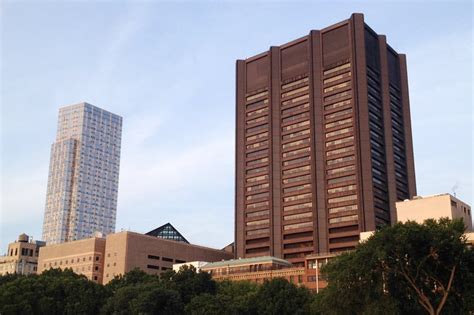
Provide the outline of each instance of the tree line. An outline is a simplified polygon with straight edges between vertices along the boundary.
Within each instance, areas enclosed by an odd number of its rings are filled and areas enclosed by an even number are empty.
[[[159,276],[147,274],[137,269],[116,277],[104,286],[88,280],[85,276],[75,274],[72,270],[51,269],[39,275],[26,276],[11,274],[0,277],[0,314],[220,314],[424,314],[474,314],[474,250],[465,242],[463,221],[439,220],[429,220],[422,224],[410,222],[380,229],[367,241],[361,244],[353,251],[339,255],[322,268],[323,275],[329,282],[328,287],[317,294],[303,287],[299,287],[281,278],[273,279],[262,284],[247,282],[214,281],[208,273],[198,272],[192,267],[182,267],[179,272],[167,271]]]

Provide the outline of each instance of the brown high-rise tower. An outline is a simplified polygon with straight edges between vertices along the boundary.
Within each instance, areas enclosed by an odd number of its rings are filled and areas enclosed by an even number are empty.
[[[302,263],[306,254],[333,252],[351,249],[358,243],[360,231],[373,231],[378,226],[396,221],[395,202],[415,196],[416,192],[405,55],[397,54],[386,42],[385,36],[377,34],[364,23],[363,14],[353,14],[349,19],[319,31],[311,31],[309,35],[250,58],[237,61],[236,158],[236,203],[235,244],[237,258],[270,255],[286,259],[296,264]]]

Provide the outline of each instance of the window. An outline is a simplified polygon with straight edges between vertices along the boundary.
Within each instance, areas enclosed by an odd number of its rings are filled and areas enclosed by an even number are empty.
[[[294,112],[309,108],[309,103],[303,103],[303,104],[283,110],[282,112],[282,116],[284,116],[293,112]]]
[[[303,184],[305,185],[300,185],[292,187],[282,189],[285,194],[305,189],[311,188],[311,184]]]
[[[150,269],[158,270],[161,268],[159,266],[153,265],[147,265],[147,268]]]
[[[333,175],[338,173],[351,171],[355,170],[355,166],[354,165],[351,165],[347,166],[334,169],[328,170],[327,173],[329,175]]]
[[[283,132],[292,130],[293,129],[299,128],[305,126],[309,126],[310,123],[309,120],[308,120],[297,123],[289,125],[282,128]]]
[[[355,175],[351,175],[349,176],[345,176],[332,179],[328,180],[328,184],[335,184],[347,181],[350,181],[355,180]]]
[[[281,94],[281,98],[284,98],[289,97],[296,94],[305,92],[309,90],[309,86],[306,85],[306,86],[301,87]]]
[[[302,222],[304,223],[299,223],[295,224],[287,225],[284,226],[284,230],[298,229],[301,228],[310,227],[312,226],[312,222]]]
[[[282,105],[285,106],[290,105],[294,103],[296,103],[300,101],[307,101],[309,99],[309,95],[307,94],[288,100],[284,101],[283,100]]]
[[[350,109],[347,109],[330,114],[326,115],[325,118],[328,119],[332,119],[336,118],[340,116],[346,115],[352,113],[352,108],[348,108]]]
[[[346,81],[348,82],[345,82],[338,84],[325,88],[324,89],[324,93],[332,92],[333,91],[344,88],[350,86],[350,81]]]
[[[269,205],[269,201],[263,201],[265,202],[260,202],[251,204],[247,204],[246,208],[249,209],[257,208],[258,207],[267,206]]]
[[[247,133],[251,133],[263,130],[268,129],[268,124],[267,123],[254,127],[245,129]]]
[[[334,159],[330,160],[329,161],[328,159],[326,164],[330,166],[331,165],[352,161],[355,159],[355,156],[351,155],[352,156],[348,156]]]
[[[163,257],[162,260],[165,261],[169,262],[173,262],[173,259],[171,258]]]
[[[293,220],[297,219],[308,218],[312,217],[312,212],[305,212],[307,213],[303,213],[297,214],[284,216],[284,220]]]
[[[309,116],[309,112],[305,112],[303,113],[302,113],[291,116],[284,118],[283,118],[282,122],[283,124],[296,120],[308,117]]]
[[[264,234],[269,233],[269,229],[267,228],[262,228],[264,229],[260,229],[248,231],[246,232],[247,236],[256,235]]]
[[[255,140],[266,137],[268,136],[268,132],[265,132],[251,136],[247,137],[246,140],[249,141]]]
[[[288,206],[284,206],[284,211],[290,211],[302,209],[307,208],[311,208],[312,206],[312,202],[306,202],[308,203],[304,203],[295,205]]]
[[[253,186],[247,187],[246,191],[251,191],[267,188],[269,187],[269,184],[267,183],[263,183],[265,184],[261,184]]]
[[[297,150],[290,151],[283,153],[283,158],[291,157],[296,155],[306,153],[311,151],[311,149],[310,147],[306,147],[306,148],[297,149]]]
[[[94,268],[95,271],[98,271],[99,269],[98,265],[97,267],[96,265]]]
[[[292,174],[305,171],[309,171],[310,170],[310,166],[308,165],[304,166],[303,166],[286,170],[283,171],[283,174],[286,175]]]
[[[264,220],[251,221],[246,223],[246,226],[252,226],[256,225],[267,224],[269,223],[269,219],[262,219]]]
[[[325,70],[323,73],[324,75],[328,75],[330,74],[341,70],[350,68],[350,63],[346,63],[341,65]]]
[[[352,216],[348,216],[333,218],[329,219],[329,223],[333,224],[336,223],[346,222],[353,221],[357,221],[358,219],[358,215],[350,215]]]
[[[99,261],[99,256],[96,256],[95,259],[95,261]]]
[[[308,77],[306,77],[304,78],[299,80],[284,84],[281,87],[281,89],[286,89],[300,84],[308,82]]]
[[[325,124],[325,128],[327,129],[338,126],[350,123],[352,122],[352,118],[349,118],[345,119],[329,123]]]
[[[247,178],[246,181],[248,183],[253,183],[258,181],[265,180],[269,178],[268,175],[263,175],[259,176],[250,178]]]
[[[161,258],[159,256],[153,255],[148,255],[149,260],[150,259],[158,260]]]
[[[305,129],[294,133],[288,134],[283,136],[283,140],[286,140],[294,138],[300,136],[307,135],[311,132],[310,131],[309,129]]]
[[[325,103],[326,102],[334,100],[340,98],[344,97],[349,96],[351,95],[351,91],[349,90],[350,91],[346,91],[331,95],[324,98]]]
[[[328,151],[326,152],[326,156],[331,156],[345,153],[350,152],[354,150],[354,148],[353,146],[350,146],[346,147],[334,150]]]
[[[266,157],[263,158],[247,162],[247,166],[252,166],[257,164],[262,163],[268,162],[268,158]]]
[[[249,125],[259,123],[267,120],[267,116],[263,116],[258,118],[252,119],[247,121],[246,124]]]
[[[347,100],[346,100],[338,102],[328,105],[324,106],[325,110],[330,110],[345,106],[351,104],[351,100],[349,99]]]
[[[262,193],[248,196],[247,195],[246,200],[251,200],[261,198],[265,198],[269,196],[269,192],[266,192]]]
[[[348,186],[343,186],[335,188],[329,189],[327,190],[328,194],[330,194],[342,192],[351,191],[356,189],[358,187],[355,185],[346,185]]]
[[[326,147],[342,144],[349,142],[351,142],[355,139],[354,138],[353,136],[348,136],[350,137],[347,137],[339,139],[332,141],[326,142]]]
[[[312,197],[311,193],[305,193],[307,194],[303,194],[287,197],[284,198],[284,202],[289,202],[303,199],[310,198]]]
[[[336,203],[348,201],[352,200],[356,200],[357,198],[357,196],[355,195],[348,195],[350,196],[345,196],[341,197],[333,198],[328,199],[328,203]]]
[[[249,175],[255,174],[257,173],[264,172],[268,171],[268,167],[265,166],[265,167],[258,168],[247,170],[246,174]]]
[[[285,179],[283,181],[284,184],[288,184],[301,181],[306,181],[310,179],[311,177],[311,175],[304,175],[300,176],[291,178]]]
[[[262,210],[264,211],[259,211],[255,212],[247,213],[247,218],[249,218],[261,216],[267,215],[269,214],[269,210]]]
[[[323,83],[326,84],[351,76],[351,72],[347,72],[342,74],[341,74],[324,80]]]
[[[266,91],[265,91],[249,96],[247,96],[246,99],[247,101],[251,101],[256,99],[267,95],[269,93]]]
[[[262,108],[254,111],[248,112],[247,112],[246,116],[249,117],[254,116],[260,114],[267,113],[268,111],[268,107],[264,107],[266,108]]]

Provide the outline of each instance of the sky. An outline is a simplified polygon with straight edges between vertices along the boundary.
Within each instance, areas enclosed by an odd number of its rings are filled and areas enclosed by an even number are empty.
[[[60,107],[85,101],[123,116],[122,150],[116,230],[130,230],[144,233],[170,221],[191,243],[220,248],[234,241],[235,60],[246,58],[305,35],[312,29],[320,29],[348,18],[352,12],[364,13],[366,23],[380,34],[386,34],[388,43],[398,52],[407,54],[408,72],[417,188],[419,196],[456,191],[457,198],[473,204],[473,60],[472,5],[470,1],[350,1],[312,2],[188,1],[4,1],[0,2],[0,101],[1,109],[0,254],[23,232],[37,239],[41,238],[51,144],[55,138],[58,111]]]

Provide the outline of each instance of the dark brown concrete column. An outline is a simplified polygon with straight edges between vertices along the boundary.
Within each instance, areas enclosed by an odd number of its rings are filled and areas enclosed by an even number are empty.
[[[270,176],[271,188],[271,205],[272,213],[270,217],[271,231],[271,239],[270,241],[272,245],[270,249],[271,254],[276,257],[282,257],[282,231],[281,188],[281,117],[280,109],[281,87],[281,76],[280,47],[270,47],[270,54],[271,65],[270,86],[271,92],[270,96],[271,134],[270,160],[271,172]]]
[[[326,197],[325,160],[324,122],[323,117],[322,94],[322,56],[321,35],[320,31],[310,31],[311,64],[310,81],[311,86],[310,91],[310,112],[312,116],[312,123],[311,127],[313,131],[312,159],[311,164],[312,170],[313,194],[314,198],[313,211],[315,222],[316,231],[314,231],[314,249],[316,253],[323,253],[328,252],[328,227],[327,220]]]
[[[373,197],[373,187],[371,163],[371,151],[368,108],[367,89],[366,58],[365,53],[364,20],[362,14],[353,14],[351,18],[352,23],[350,24],[352,31],[353,63],[354,85],[353,96],[355,109],[356,133],[356,137],[355,142],[358,147],[355,152],[358,156],[359,170],[359,185],[358,189],[359,195],[359,203],[362,207],[359,211],[359,226],[362,231],[370,231],[375,230],[375,219]]]
[[[386,38],[383,34],[378,36],[379,43],[380,65],[380,77],[382,101],[384,125],[384,136],[386,160],[387,184],[388,193],[391,224],[393,224],[397,222],[395,203],[397,199],[396,190],[395,166],[394,165],[392,130],[391,125],[391,110],[389,88],[389,80],[388,67]]]
[[[236,64],[236,140],[235,163],[235,232],[235,257],[237,258],[245,256],[244,247],[245,243],[244,212],[244,194],[244,178],[245,164],[244,147],[245,119],[245,97],[246,75],[246,64],[244,60],[238,60]]]
[[[409,99],[408,86],[407,68],[406,61],[406,55],[402,54],[399,54],[400,78],[401,95],[402,99],[403,115],[403,119],[405,142],[405,148],[407,171],[408,187],[408,191],[410,198],[417,195],[416,188],[416,182],[414,160],[413,146],[412,135],[411,120]]]

